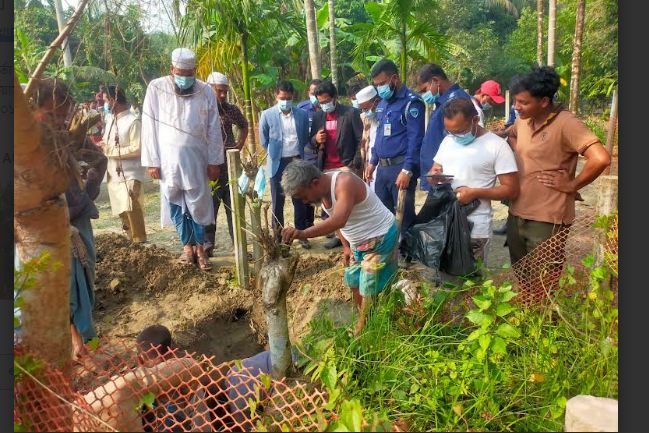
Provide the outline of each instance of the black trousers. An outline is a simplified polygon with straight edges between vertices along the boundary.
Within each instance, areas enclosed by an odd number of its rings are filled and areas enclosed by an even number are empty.
[[[273,216],[272,221],[273,227],[279,224],[280,227],[284,227],[284,206],[286,197],[281,187],[281,177],[288,163],[295,159],[299,159],[299,157],[290,157],[288,158],[281,158],[279,167],[276,174],[270,179],[272,206],[272,212]],[[294,210],[294,224],[297,229],[303,230],[308,227],[308,215],[307,207],[314,208],[308,205],[301,200],[292,198]]]
[[[216,189],[212,191],[212,198],[214,209],[214,217],[216,222],[218,213],[221,203],[223,203],[225,210],[230,238],[233,242],[233,230],[231,206],[231,199],[229,185],[229,179],[228,175],[227,164],[223,164],[219,166],[220,168],[220,173]],[[207,244],[215,245],[215,240],[216,224],[211,224],[205,227],[205,240]]]

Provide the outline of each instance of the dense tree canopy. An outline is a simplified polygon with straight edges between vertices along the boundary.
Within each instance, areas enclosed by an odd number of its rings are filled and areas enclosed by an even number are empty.
[[[153,3],[142,0],[123,0],[119,2],[96,2],[85,14],[70,38],[74,66],[66,70],[60,58],[48,68],[47,75],[59,75],[75,82],[75,92],[80,97],[89,99],[99,83],[116,81],[127,88],[129,95],[141,101],[148,80],[167,73],[170,50],[182,44],[195,48],[201,59],[199,74],[203,78],[213,69],[220,69],[231,77],[235,99],[240,103],[244,100],[241,43],[236,26],[245,23],[247,28],[249,82],[255,112],[273,102],[273,84],[280,78],[292,79],[303,94],[310,76],[304,9],[302,0],[249,0],[242,2],[218,0],[163,0],[178,33],[146,32],[141,20]],[[378,1],[356,0],[337,0],[335,4],[337,57],[342,93],[346,92],[345,83],[358,72],[366,74],[378,58],[388,56],[407,71],[407,80],[410,84],[418,67],[427,62],[439,62],[450,77],[471,91],[475,91],[483,80],[496,79],[505,87],[513,75],[527,70],[536,60],[536,2],[532,0],[507,1],[445,0],[390,0]],[[617,83],[617,0],[589,0],[587,4],[583,41],[581,93],[583,109],[605,108]],[[58,32],[52,0],[15,0],[15,62],[20,80],[24,82]],[[568,96],[575,21],[575,0],[559,0],[557,15],[557,52],[556,67],[562,78],[561,99]],[[314,0],[323,77],[329,77],[328,0]],[[230,10],[236,16],[238,4],[247,4],[246,19],[229,22],[214,14],[228,2],[234,9]],[[175,20],[173,10],[183,11],[184,17]]]

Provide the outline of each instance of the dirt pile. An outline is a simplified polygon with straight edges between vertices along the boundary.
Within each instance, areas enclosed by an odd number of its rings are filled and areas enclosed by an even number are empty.
[[[233,285],[233,274],[231,269],[221,268],[209,273],[203,272],[194,267],[178,263],[175,256],[164,249],[151,245],[132,244],[126,237],[116,234],[103,234],[96,237],[97,258],[95,291],[96,295],[95,317],[100,334],[109,336],[133,338],[146,326],[157,323],[167,326],[173,332],[178,344],[191,345],[200,335],[197,328],[201,323],[213,321],[216,316],[228,317],[239,309],[250,310],[252,299],[249,292]]]
[[[267,341],[267,331],[259,287],[249,290],[236,287],[233,269],[222,267],[207,273],[177,262],[177,256],[162,248],[152,245],[133,244],[123,235],[107,233],[96,236],[97,259],[95,291],[96,295],[95,318],[100,336],[133,340],[142,329],[156,323],[166,326],[171,330],[178,345],[186,349],[215,356],[218,361],[245,357],[257,353]],[[338,251],[327,255],[301,255],[295,277],[288,294],[289,331],[293,341],[308,333],[308,323],[317,313],[326,312],[339,323],[347,323],[351,320],[352,310],[351,291],[343,286],[342,279],[343,269]]]

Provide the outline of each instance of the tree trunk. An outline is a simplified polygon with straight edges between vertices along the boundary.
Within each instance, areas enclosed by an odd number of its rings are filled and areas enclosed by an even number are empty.
[[[570,96],[569,105],[569,110],[577,115],[579,102],[579,86],[581,67],[581,49],[583,32],[585,21],[585,8],[586,0],[577,0],[576,20],[574,42],[571,70]]]
[[[269,345],[271,355],[272,377],[277,380],[284,378],[290,370],[291,362],[291,355],[286,302],[286,296],[294,276],[298,261],[298,256],[290,256],[286,258],[281,257],[270,260],[262,266],[258,280],[262,295],[265,316],[267,321]]]
[[[407,42],[406,23],[404,19],[401,24],[401,29],[400,36],[401,46],[400,59],[401,79],[404,84],[407,79]]]
[[[544,0],[537,0],[537,63],[540,67],[543,63],[543,41],[544,7]]]
[[[71,343],[69,295],[71,258],[70,232],[67,205],[63,194],[69,184],[69,179],[63,167],[64,158],[56,157],[61,143],[55,143],[53,139],[44,139],[42,128],[33,118],[18,81],[14,78],[14,226],[17,251],[22,263],[48,252],[51,266],[45,271],[36,275],[36,285],[23,293],[24,304],[21,314],[24,343],[29,352],[57,367],[61,367],[70,360],[72,348]]]
[[[242,73],[242,80],[244,95],[244,111],[249,125],[248,144],[249,150],[251,155],[254,155],[256,151],[256,145],[255,124],[253,116],[249,73],[248,64],[249,66],[248,58],[248,35],[244,33],[241,37],[242,61],[241,65]]]
[[[65,23],[64,19],[62,3],[61,0],[54,0],[54,4],[55,8],[57,22],[59,33],[61,33],[65,27]],[[64,64],[65,67],[68,68],[72,66],[72,58],[67,38],[65,38],[62,43]]]
[[[330,51],[331,73],[331,78],[334,85],[338,86],[337,68],[336,55],[336,46],[335,23],[334,0],[328,0],[329,12],[329,21],[330,43]]]
[[[555,59],[556,37],[556,18],[557,0],[549,0],[549,12],[548,35],[548,45],[547,49],[548,53],[547,58],[547,65],[553,67],[555,66]]]
[[[311,73],[311,79],[321,79],[321,72],[320,53],[318,39],[318,31],[317,27],[313,0],[304,0],[304,5],[306,20],[307,35]]]

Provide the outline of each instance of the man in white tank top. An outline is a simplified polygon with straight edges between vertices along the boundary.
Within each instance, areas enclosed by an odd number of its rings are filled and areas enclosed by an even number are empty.
[[[287,227],[282,230],[282,240],[289,244],[296,239],[300,240],[318,237],[336,230],[343,244],[343,256],[345,267],[344,283],[353,290],[355,304],[360,310],[360,317],[356,325],[356,335],[362,329],[369,304],[370,297],[384,290],[395,274],[397,267],[395,251],[398,239],[395,218],[363,180],[351,172],[323,173],[312,164],[301,160],[295,160],[287,166],[282,177],[281,185],[286,195],[316,206],[321,206],[330,217],[322,222],[303,230]]]

